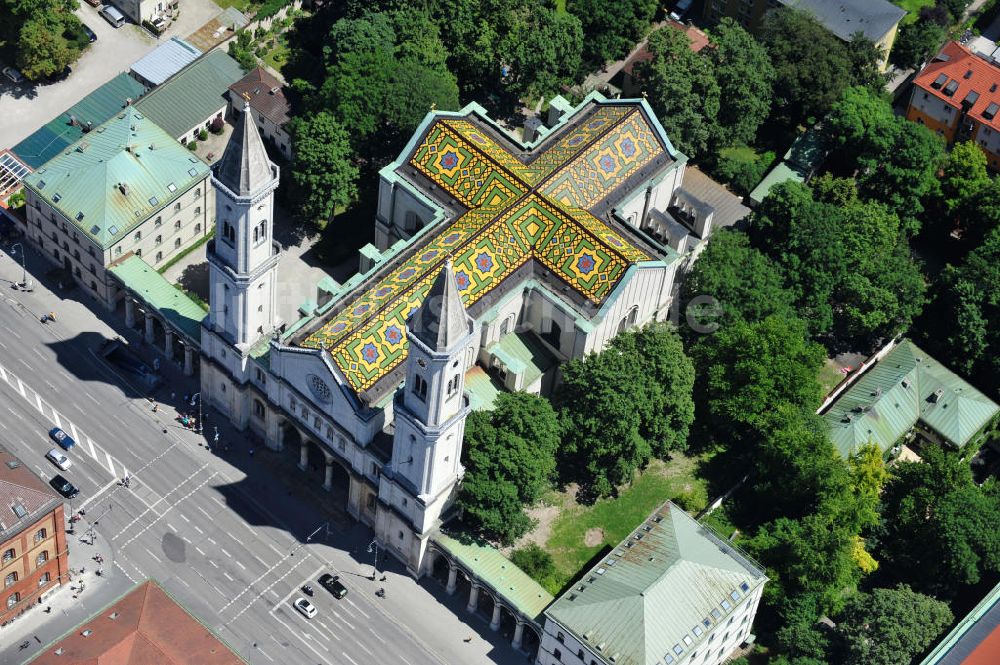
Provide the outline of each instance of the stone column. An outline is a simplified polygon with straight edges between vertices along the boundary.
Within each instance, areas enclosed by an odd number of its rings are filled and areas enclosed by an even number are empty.
[[[184,350],[184,376],[191,376],[194,374],[193,363],[193,348],[189,345],[185,345]]]
[[[305,471],[308,467],[308,441],[303,440],[300,447],[300,460],[298,466],[299,470]]]
[[[452,566],[449,568],[449,572],[446,589],[446,593],[449,595],[453,595],[456,590],[457,586],[457,582],[458,570],[456,566]]]
[[[172,330],[168,327],[165,327],[165,333],[164,350],[166,358],[168,361],[173,359],[174,355],[174,335]]]
[[[145,312],[145,340],[147,343],[152,344],[154,340],[154,322],[153,317],[151,312]]]
[[[332,491],[333,466],[335,463],[332,457],[326,457],[325,478],[323,489],[329,492]]]
[[[494,604],[492,616],[490,624],[490,628],[492,631],[496,631],[500,628],[501,614],[501,606],[494,600]]]
[[[126,292],[125,301],[125,322],[127,327],[131,329],[135,326],[135,304],[130,294]]]
[[[522,644],[524,626],[524,622],[518,618],[515,629],[511,645],[513,649],[518,650],[521,648]]]
[[[473,582],[470,593],[469,601],[466,608],[468,612],[475,612],[478,606],[479,586]]]

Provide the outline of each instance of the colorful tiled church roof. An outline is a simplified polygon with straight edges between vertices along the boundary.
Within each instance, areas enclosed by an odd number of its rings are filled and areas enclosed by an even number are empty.
[[[642,102],[607,102],[591,105],[585,117],[522,158],[512,142],[498,137],[475,115],[437,114],[431,119],[405,164],[396,171],[421,189],[427,188],[409,176],[414,170],[456,200],[466,210],[435,228],[426,241],[412,245],[372,286],[347,297],[324,324],[298,343],[303,347],[326,348],[354,391],[366,391],[406,358],[405,320],[421,302],[445,261],[451,257],[460,294],[467,309],[529,261],[535,261],[595,306],[604,302],[631,265],[656,258],[590,211],[599,207],[632,176],[655,161],[673,160],[675,154]]]

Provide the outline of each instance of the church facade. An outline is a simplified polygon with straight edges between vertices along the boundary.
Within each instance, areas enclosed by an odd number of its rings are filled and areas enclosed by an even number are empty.
[[[523,141],[501,128],[475,103],[457,112],[430,112],[398,159],[381,170],[375,246],[362,249],[362,271],[344,284],[325,287],[297,322],[280,322],[276,316],[277,250],[272,241],[273,196],[279,169],[268,160],[256,127],[241,117],[225,153],[213,171],[218,233],[209,247],[211,310],[202,327],[202,398],[277,450],[298,445],[303,471],[318,452],[325,465],[324,488],[334,490],[334,476],[348,477],[345,505],[351,516],[373,527],[380,543],[418,576],[424,574],[427,543],[449,511],[462,476],[461,453],[465,418],[471,407],[468,377],[487,375],[503,389],[545,392],[557,384],[559,363],[600,350],[622,330],[669,317],[675,275],[684,258],[651,230],[670,213],[683,215],[692,205],[682,188],[687,158],[673,147],[645,100],[607,100],[594,93],[575,108],[556,97],[546,124],[526,130]]]

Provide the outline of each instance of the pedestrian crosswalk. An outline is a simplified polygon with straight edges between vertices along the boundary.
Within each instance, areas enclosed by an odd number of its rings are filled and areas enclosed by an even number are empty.
[[[117,477],[117,473],[121,470],[122,475],[127,475],[128,471],[120,461],[116,461],[110,453],[100,448],[85,432],[81,432],[76,426],[65,414],[61,414],[50,404],[43,399],[41,394],[18,376],[9,368],[0,365],[0,377],[6,384],[15,389],[17,393],[45,419],[49,420],[53,426],[58,427],[68,432],[77,443],[76,450],[85,452],[102,469],[108,472],[111,478]],[[8,406],[11,413],[16,413]]]

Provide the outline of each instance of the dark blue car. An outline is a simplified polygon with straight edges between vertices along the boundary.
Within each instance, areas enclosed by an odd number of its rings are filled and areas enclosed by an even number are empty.
[[[76,443],[73,439],[60,428],[54,427],[49,432],[49,436],[61,447],[66,450],[70,450]]]

